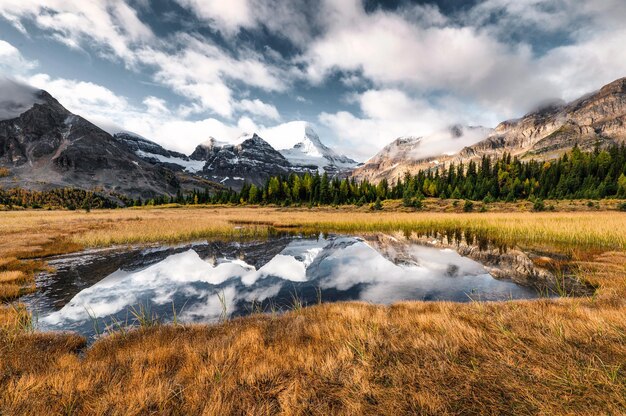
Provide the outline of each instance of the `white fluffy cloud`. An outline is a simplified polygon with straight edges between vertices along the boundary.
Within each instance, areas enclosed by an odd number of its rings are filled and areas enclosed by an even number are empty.
[[[287,87],[282,69],[268,66],[259,54],[252,51],[241,50],[237,58],[231,56],[221,48],[190,35],[182,34],[176,37],[175,43],[186,46],[174,52],[157,48],[144,48],[137,51],[138,60],[155,68],[154,80],[170,87],[174,91],[193,100],[192,112],[200,112],[208,109],[224,117],[232,116],[236,105],[232,90],[228,84],[229,80],[241,82],[247,85],[269,91],[284,91]]]
[[[242,29],[257,29],[262,26],[266,27],[269,31],[282,37],[299,46],[306,45],[311,39],[316,26],[323,25],[327,7],[323,4],[319,4],[319,9],[310,14],[306,12],[313,3],[308,0],[295,0],[285,1],[263,0],[175,0],[182,6],[192,11],[202,21],[206,22],[212,29],[216,29],[230,37],[235,35]]]
[[[234,97],[231,83],[235,82],[268,91],[285,91],[290,77],[289,72],[268,62],[262,54],[241,48],[235,54],[197,35],[178,33],[167,39],[158,39],[147,25],[139,20],[136,11],[123,1],[104,0],[89,2],[74,0],[3,0],[0,4],[0,15],[21,30],[25,30],[22,21],[29,21],[46,31],[48,35],[71,48],[93,50],[104,58],[123,61],[127,68],[137,71],[152,67],[152,79],[191,101],[187,108],[189,114],[210,111],[222,117],[233,117],[235,109],[240,108],[253,114],[275,117],[270,107],[263,107],[257,102],[238,104],[238,97]],[[221,22],[225,24],[234,18],[233,27],[245,24],[245,13],[241,14],[238,6],[244,7],[246,1],[228,2],[206,2],[184,1],[200,13],[222,16]]]
[[[436,25],[416,25],[404,15],[379,11],[369,14],[362,10],[350,9],[348,20],[351,24],[336,24],[325,35],[314,41],[301,59],[307,64],[307,74],[313,82],[320,82],[335,71],[357,72],[381,87],[405,87],[419,94],[440,91],[449,91],[464,97],[468,97],[512,113],[531,106],[536,100],[535,94],[559,94],[558,90],[544,78],[534,76],[537,69],[528,46],[522,45],[512,47],[499,41],[485,32],[473,27],[442,26]]]
[[[242,111],[268,119],[276,121],[280,119],[280,115],[276,107],[270,104],[268,104],[258,99],[248,100],[250,99],[243,99],[238,104],[238,108]]]
[[[381,146],[398,137],[419,134],[427,134],[442,128],[451,123],[445,111],[435,109],[428,102],[411,98],[402,91],[395,89],[385,89],[383,90],[370,90],[352,98],[358,103],[362,113],[361,117],[356,116],[349,112],[343,111],[332,114],[323,112],[319,117],[319,121],[337,133],[342,139],[340,146],[342,150],[347,151],[362,160],[367,159],[379,150]],[[358,147],[353,145],[358,142]]]
[[[255,21],[249,0],[231,0],[227,1],[219,0],[176,0],[179,4],[190,9],[196,13],[196,15],[202,19],[207,20],[228,34],[234,34],[242,27],[250,27],[254,25]]]
[[[115,115],[123,112],[129,108],[129,104],[125,98],[117,96],[110,90],[104,87],[90,82],[62,79],[51,79],[50,75],[40,73],[23,80],[28,84],[40,89],[44,89],[59,101],[69,110],[80,115],[105,114]]]
[[[38,65],[36,61],[30,61],[24,58],[18,49],[6,41],[0,40],[0,71],[6,74],[13,74],[34,68]]]
[[[32,81],[47,88],[74,111],[124,122],[124,126],[165,143],[173,143],[176,128],[183,133],[175,141],[198,138],[212,129],[219,137],[232,136],[237,130],[258,128],[258,119],[265,123],[283,120],[275,102],[263,102],[249,93],[257,89],[270,93],[299,96],[294,87],[304,81],[314,88],[329,88],[328,80],[340,80],[358,106],[358,112],[321,110],[317,119],[330,129],[345,152],[364,159],[398,135],[424,135],[456,122],[493,126],[499,120],[520,115],[549,98],[572,99],[626,74],[626,28],[626,1],[582,2],[578,0],[485,0],[452,16],[444,16],[437,7],[406,4],[396,11],[377,9],[366,12],[363,0],[319,0],[314,7],[306,0],[279,2],[268,0],[177,0],[178,4],[194,13],[201,24],[224,35],[225,43],[219,43],[192,30],[158,37],[125,0],[80,1],[76,0],[1,0],[0,15],[23,33],[31,23],[70,48],[81,48],[122,63],[132,71],[145,71],[152,80],[187,99],[182,107],[173,109],[159,97],[148,97],[134,108],[125,97],[87,82],[71,81],[85,96],[74,97],[62,91],[71,89],[66,80],[35,77]],[[260,34],[269,32],[291,45],[297,56],[290,61],[268,46],[254,50],[237,40],[239,35],[256,31]],[[4,72],[30,73],[36,64],[25,60],[13,46],[0,42],[0,69]],[[211,113],[223,121],[211,117],[197,120]],[[547,44],[555,39],[563,46]],[[308,103],[309,110],[320,103]]]
[[[27,19],[31,20],[38,26],[48,31],[51,36],[71,47],[79,48],[85,39],[92,40],[99,53],[104,56],[113,56],[121,58],[129,67],[136,63],[133,50],[136,46],[149,41],[153,39],[152,30],[138,19],[136,12],[123,1],[91,1],[87,2],[78,0],[3,0],[0,6],[0,15],[12,23],[20,30],[25,30],[21,20]]]

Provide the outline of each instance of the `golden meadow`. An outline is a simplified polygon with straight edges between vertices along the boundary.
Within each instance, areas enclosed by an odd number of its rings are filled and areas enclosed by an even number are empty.
[[[351,208],[287,209],[267,207],[216,207],[135,209],[83,212],[57,211],[0,211],[0,295],[4,300],[0,315],[0,414],[488,414],[625,414],[626,406],[626,215],[604,207],[589,209],[581,201],[553,212],[532,213],[522,206],[495,207],[490,213],[441,212],[451,207],[426,212],[407,212],[388,204],[382,212]],[[593,297],[457,304],[449,302],[403,302],[389,307],[358,303],[319,304],[280,315],[259,314],[211,325],[153,325],[107,336],[86,349],[85,340],[74,334],[37,333],[27,312],[11,300],[34,289],[34,275],[46,267],[45,256],[114,245],[165,243],[203,239],[261,239],[278,229],[355,233],[463,229],[521,247],[548,247],[569,252],[574,258],[579,277],[599,287]]]

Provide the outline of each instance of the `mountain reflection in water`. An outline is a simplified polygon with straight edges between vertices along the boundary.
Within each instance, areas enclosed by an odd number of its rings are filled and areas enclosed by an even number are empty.
[[[295,303],[309,304],[352,300],[386,304],[403,300],[446,300],[463,302],[473,300],[499,300],[537,297],[537,291],[508,281],[494,279],[480,263],[460,255],[452,249],[431,247],[389,237],[382,239],[367,239],[351,236],[332,236],[311,238],[290,236],[261,241],[240,243],[214,242],[154,249],[139,249],[121,252],[89,252],[60,257],[50,262],[57,270],[54,274],[44,275],[38,280],[39,292],[22,298],[37,315],[39,328],[46,330],[75,330],[87,336],[95,335],[98,320],[107,323],[132,321],[131,308],[144,304],[164,321],[171,320],[175,311],[179,322],[210,322],[219,319],[225,306],[229,316],[245,315],[252,311],[287,310]]]

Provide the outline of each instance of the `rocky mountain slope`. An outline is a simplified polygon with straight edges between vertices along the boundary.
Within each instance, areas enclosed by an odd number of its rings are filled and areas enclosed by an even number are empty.
[[[522,158],[549,159],[557,156],[577,145],[583,149],[592,149],[597,145],[601,147],[626,141],[626,78],[622,78],[602,87],[599,91],[583,97],[568,104],[555,104],[530,113],[519,119],[502,122],[495,129],[492,135],[480,142],[463,150],[458,156],[463,159],[488,155],[499,155],[506,151]]]
[[[450,154],[443,153],[426,155],[419,149],[424,139],[416,138],[400,138],[390,144],[353,173],[356,178],[377,182],[385,178],[393,180],[402,176],[407,171],[413,174],[421,170],[479,159],[485,155],[497,157],[505,153],[509,153],[522,159],[548,160],[557,157],[577,145],[584,150],[592,149],[596,146],[605,147],[613,144],[626,142],[626,78],[622,78],[603,87],[598,91],[580,98],[570,103],[553,104],[539,109],[518,119],[502,122],[492,131],[485,131],[484,139],[465,147],[460,151]]]
[[[113,137],[142,159],[152,164],[162,166],[177,172],[198,173],[204,166],[204,162],[190,159],[188,155],[166,149],[160,145],[156,143],[132,133],[126,132],[113,134]]]
[[[443,131],[427,136],[420,137],[410,136],[398,138],[386,146],[377,154],[355,170],[352,175],[359,180],[367,179],[371,182],[378,182],[385,178],[391,181],[402,178],[407,171],[413,174],[420,170],[435,167],[451,156],[454,152],[442,153],[441,143],[445,142],[452,149],[461,150],[465,143],[474,143],[488,136],[493,130],[484,127],[462,126],[455,125]]]
[[[272,176],[287,175],[293,172],[302,173],[307,170],[294,166],[268,143],[256,134],[242,136],[239,144],[225,144],[212,139],[199,145],[189,157],[190,161],[199,162],[204,166],[195,173],[212,180],[234,189],[239,189],[245,182],[254,184],[258,186],[264,185],[265,181]]]
[[[21,187],[38,190],[65,187],[74,187],[145,198],[168,193],[174,195],[181,186],[177,175],[170,170],[148,163],[139,157],[107,133],[83,118],[71,113],[45,91],[34,91],[34,105],[18,116],[0,121],[0,167],[8,168],[9,174],[0,180],[0,187]]]
[[[287,175],[294,173],[302,173],[315,171],[315,167],[294,166],[287,159],[264,140],[256,134],[242,135],[236,144],[221,142],[211,137],[205,142],[197,146],[190,156],[166,149],[154,142],[130,133],[118,133],[113,136],[132,151],[138,157],[151,164],[214,182],[228,188],[239,190],[245,182],[261,186],[270,176]]]

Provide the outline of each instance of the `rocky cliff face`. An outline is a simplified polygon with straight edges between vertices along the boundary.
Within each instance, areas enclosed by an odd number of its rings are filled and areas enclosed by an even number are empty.
[[[10,176],[0,180],[0,185],[7,187],[22,187],[32,189],[48,189],[62,187],[77,187],[85,189],[98,189],[104,192],[113,192],[135,197],[150,197],[167,193],[175,194],[180,185],[176,175],[171,171],[145,162],[107,133],[81,117],[73,114],[67,110],[45,91],[38,91],[35,105],[17,117],[0,121],[0,166],[9,168]]]
[[[367,179],[376,183],[384,178],[391,180],[401,177],[407,171],[413,174],[420,170],[431,169],[437,167],[446,167],[451,163],[467,162],[480,159],[484,155],[498,157],[506,153],[525,159],[547,160],[555,158],[570,150],[576,145],[585,150],[590,150],[596,146],[605,147],[613,144],[626,142],[626,78],[622,78],[605,86],[598,91],[567,104],[562,103],[545,106],[518,119],[501,122],[493,131],[485,131],[484,139],[472,144],[453,154],[439,154],[423,157],[419,150],[423,139],[413,138],[401,138],[392,143],[371,159],[362,168],[355,170],[353,175],[360,179]],[[416,151],[406,151],[405,147]]]
[[[203,167],[197,174],[237,190],[246,182],[261,186],[271,176],[287,175],[293,172],[301,173],[306,171],[294,166],[281,154],[258,135],[254,134],[248,136],[240,143],[235,145],[229,144],[224,144],[211,140],[198,146],[190,156],[191,160],[203,162]]]
[[[460,158],[470,158],[485,155],[498,155],[508,152],[521,158],[550,159],[558,156],[576,145],[587,150],[592,149],[596,146],[602,147],[626,141],[626,77],[605,86],[597,92],[586,96],[566,105],[553,105],[528,114],[517,120],[506,121],[498,125],[492,135],[485,140],[465,149],[459,154]]]

